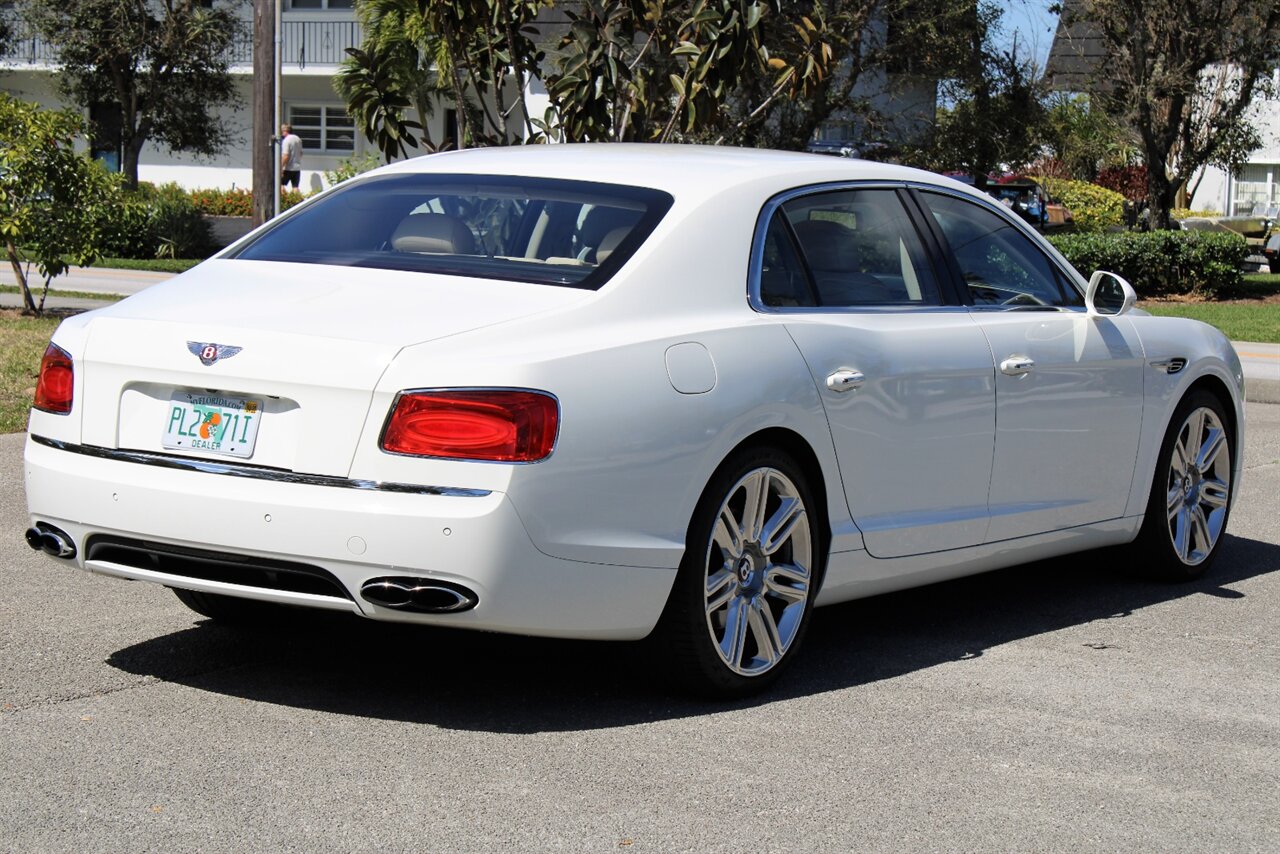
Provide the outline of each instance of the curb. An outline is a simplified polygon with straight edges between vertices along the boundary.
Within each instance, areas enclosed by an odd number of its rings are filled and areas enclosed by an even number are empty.
[[[1245,376],[1245,382],[1244,397],[1247,402],[1273,404],[1280,404],[1280,380],[1275,380],[1257,377]]]

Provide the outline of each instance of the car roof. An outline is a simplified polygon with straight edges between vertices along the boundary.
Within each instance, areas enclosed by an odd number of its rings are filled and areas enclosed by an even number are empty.
[[[391,172],[520,175],[642,186],[666,191],[677,197],[693,192],[700,195],[771,177],[781,187],[855,180],[924,182],[978,195],[969,187],[938,174],[891,164],[799,152],[702,145],[626,143],[560,143],[468,149],[420,156],[377,170],[383,175]]]

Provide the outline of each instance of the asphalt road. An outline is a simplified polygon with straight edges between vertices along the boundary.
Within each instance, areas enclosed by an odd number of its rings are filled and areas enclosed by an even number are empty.
[[[1280,406],[1250,404],[1246,480],[1212,578],[1184,586],[1157,585],[1118,575],[1097,555],[1039,563],[922,590],[819,610],[802,659],[776,694],[717,707],[672,697],[653,681],[647,646],[551,642],[389,627],[348,618],[311,620],[276,632],[232,631],[197,620],[165,589],[69,571],[22,545],[21,436],[0,440],[0,850],[604,851],[1059,850],[1259,851],[1280,849]]]

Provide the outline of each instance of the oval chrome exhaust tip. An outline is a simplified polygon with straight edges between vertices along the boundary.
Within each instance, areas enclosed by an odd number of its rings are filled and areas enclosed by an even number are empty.
[[[43,532],[36,528],[32,527],[27,529],[24,534],[24,538],[29,547],[35,550],[42,550],[42,541]]]
[[[408,577],[384,577],[369,580],[362,585],[361,594],[364,599],[376,605],[397,610],[419,613],[456,613],[469,610],[478,604],[478,597],[474,592],[460,585],[450,582]]]
[[[33,549],[43,551],[50,556],[62,559],[70,559],[75,557],[77,552],[74,542],[70,536],[59,529],[41,522],[38,526],[27,529],[24,534],[24,538],[29,546]]]

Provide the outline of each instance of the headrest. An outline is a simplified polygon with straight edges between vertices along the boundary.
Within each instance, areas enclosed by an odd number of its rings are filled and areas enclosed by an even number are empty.
[[[583,246],[600,247],[608,234],[622,227],[631,228],[640,218],[641,212],[611,207],[598,206],[593,208],[586,214],[579,232],[579,243]]]
[[[610,255],[632,230],[632,226],[620,226],[610,231],[603,237],[595,254],[596,264],[603,264]]]
[[[393,250],[408,252],[456,254],[473,254],[475,249],[474,235],[463,222],[449,215],[434,213],[420,213],[407,216],[398,226],[390,239]]]

